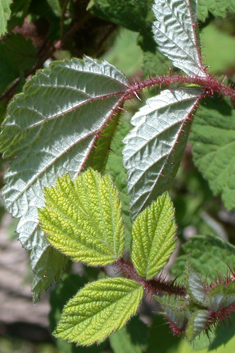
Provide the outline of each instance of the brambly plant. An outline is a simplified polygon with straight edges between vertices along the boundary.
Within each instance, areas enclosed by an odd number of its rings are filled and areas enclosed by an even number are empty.
[[[218,324],[230,318],[235,309],[235,246],[214,235],[196,235],[184,244],[182,253],[176,259],[171,273],[178,278],[165,276],[162,271],[177,246],[177,230],[174,207],[169,194],[184,154],[189,136],[192,145],[194,162],[215,196],[220,195],[227,211],[235,209],[235,116],[234,111],[235,91],[233,82],[211,75],[202,62],[196,0],[170,0],[140,1],[132,7],[131,1],[120,1],[118,8],[109,0],[94,0],[89,4],[88,19],[91,11],[96,15],[127,27],[140,33],[139,41],[142,48],[152,47],[152,51],[146,50],[144,59],[156,63],[156,76],[130,83],[124,73],[106,61],[88,57],[53,61],[48,68],[38,70],[43,63],[64,45],[79,27],[65,13],[76,13],[76,2],[70,1],[72,10],[67,8],[69,1],[47,1],[53,12],[54,30],[60,38],[56,44],[44,43],[49,49],[36,61],[35,46],[19,32],[2,38],[0,59],[7,65],[4,55],[11,44],[19,43],[29,52],[29,60],[16,67],[10,78],[6,75],[1,90],[3,99],[11,98],[24,85],[22,93],[15,95],[8,107],[0,138],[0,149],[4,157],[12,160],[5,176],[5,185],[2,194],[7,211],[19,220],[17,231],[23,247],[29,250],[34,278],[32,289],[34,302],[38,301],[43,290],[62,279],[62,291],[67,291],[61,307],[66,303],[57,325],[54,317],[54,336],[80,346],[100,345],[95,347],[95,352],[105,350],[101,343],[110,336],[111,348],[120,353],[120,342],[124,342],[132,353],[148,351],[148,344],[134,343],[128,331],[128,321],[136,315],[143,299],[157,303],[175,335],[184,335],[189,343],[204,341],[200,346],[208,347],[218,336]],[[107,171],[114,138],[119,134],[126,103],[135,98],[143,100],[143,92],[151,96],[130,119],[131,127],[124,138],[123,165],[127,173],[127,187],[130,198],[129,207],[124,200],[124,212],[120,199],[126,190],[118,190]],[[16,23],[21,26],[22,19],[32,11],[34,0],[19,16],[15,1],[10,9],[10,2],[5,0],[2,5],[0,33],[4,34],[9,16],[8,27]],[[235,13],[234,3],[224,1],[211,8],[206,1],[201,1],[198,8],[200,21],[204,21],[209,9],[214,15],[224,16],[228,11]],[[83,274],[79,277],[71,273],[71,260],[82,264]],[[134,332],[143,323],[134,318]],[[175,68],[167,75],[171,63]],[[153,88],[160,91],[153,95]],[[25,77],[33,76],[25,83]]]

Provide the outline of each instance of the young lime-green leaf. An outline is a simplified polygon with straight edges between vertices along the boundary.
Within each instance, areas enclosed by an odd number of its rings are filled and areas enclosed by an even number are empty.
[[[68,173],[73,180],[81,171],[105,126],[121,103],[127,87],[127,82],[125,76],[113,66],[104,61],[100,62],[86,57],[82,60],[75,59],[55,62],[51,64],[49,69],[41,70],[25,85],[23,93],[14,97],[8,109],[8,115],[5,120],[0,138],[0,149],[6,158],[14,158],[5,176],[6,185],[3,192],[3,196],[7,210],[16,218],[21,218],[17,228],[20,240],[25,248],[31,250],[32,260],[34,264],[38,263],[44,251],[48,247],[48,242],[39,229],[38,213],[37,209],[44,206],[44,187],[49,187],[55,185],[57,177]],[[40,277],[35,266],[35,278],[39,281],[44,279]],[[107,150],[102,152],[109,153],[108,145]]]
[[[121,212],[121,204],[118,198],[117,190],[113,186],[110,176],[106,175],[103,177],[97,172],[89,168],[86,172],[80,174],[73,182],[68,174],[63,177],[58,179],[55,187],[47,188],[45,191],[46,206],[39,210],[39,219],[42,225],[43,230],[47,233],[50,243],[55,247],[75,261],[81,261],[89,265],[98,266],[102,266],[113,262],[117,259],[122,256],[124,245],[124,230]]]
[[[201,97],[202,90],[194,87],[188,88],[179,88],[163,91],[158,95],[147,100],[146,104],[132,117],[131,122],[134,127],[124,139],[125,146],[123,150],[123,158],[124,166],[128,171],[128,190],[132,197],[130,206],[131,206],[133,218],[135,217],[155,200],[160,195],[170,188],[175,177],[183,155],[191,126],[190,115],[197,105]]]
[[[13,0],[1,0],[0,3],[0,36],[1,36],[6,33],[7,20],[9,19],[11,11],[10,10],[10,5],[12,1]]]
[[[165,265],[168,261],[170,256],[174,250],[176,245],[176,241],[175,237],[176,231],[176,226],[174,218],[174,208],[168,193],[165,193],[156,200],[150,207],[144,210],[136,219],[133,225],[132,234],[132,251],[131,255],[133,263],[139,275],[147,279],[153,278]]]
[[[186,267],[185,275],[186,279],[186,284],[187,292],[193,302],[199,305],[203,305],[205,301],[206,295],[206,290],[205,290],[202,282],[201,279],[198,274],[192,267],[188,260]]]
[[[199,310],[197,311],[191,315],[187,326],[186,333],[186,339],[191,343],[197,335],[199,335],[206,327],[208,320],[210,314],[208,310]]]
[[[210,187],[215,195],[221,194],[225,207],[229,210],[235,209],[235,156],[234,152],[235,148],[235,110],[224,100],[220,97],[216,99],[206,100],[206,105],[202,105],[197,112],[192,129],[191,141],[193,146],[193,154],[194,162],[201,172],[204,178],[208,180]]]
[[[74,342],[80,345],[90,345],[96,342],[100,343],[114,331],[121,329],[126,323],[136,312],[142,298],[144,289],[140,284],[132,280],[121,278],[108,278],[88,284],[81,290],[69,301],[65,307],[58,326],[54,333],[56,337],[60,337],[70,342]]]

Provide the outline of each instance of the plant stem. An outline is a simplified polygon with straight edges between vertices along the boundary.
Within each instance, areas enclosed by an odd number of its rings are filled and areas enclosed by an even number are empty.
[[[235,89],[228,86],[226,86],[221,83],[215,78],[209,75],[204,76],[206,77],[194,76],[183,76],[177,75],[179,76],[162,76],[149,79],[141,82],[137,82],[130,85],[126,93],[126,99],[130,99],[140,91],[145,88],[149,88],[157,85],[161,87],[163,85],[169,86],[171,84],[183,83],[186,84],[193,84],[204,88],[204,96],[213,96],[214,92],[219,94],[224,95],[232,99],[233,102],[235,102]]]
[[[140,276],[135,269],[132,263],[129,262],[122,257],[122,258],[118,259],[115,263],[119,268],[125,274],[127,278],[134,280],[142,285],[145,289],[147,293],[152,295],[155,294],[165,294],[179,296],[185,296],[186,294],[186,288],[183,286],[175,285],[174,280],[169,281],[161,276],[158,276],[160,277],[149,280],[148,280]]]

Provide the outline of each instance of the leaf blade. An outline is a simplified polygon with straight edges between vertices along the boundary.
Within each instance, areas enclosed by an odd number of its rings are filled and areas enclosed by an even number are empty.
[[[127,180],[128,186],[128,191],[132,197],[130,205],[133,217],[134,218],[146,207],[160,195],[170,188],[179,166],[186,144],[191,124],[189,116],[198,104],[202,91],[196,88],[182,88],[162,91],[160,95],[149,99],[143,108],[133,116],[131,122],[134,127],[124,139],[123,160],[124,166],[128,171],[128,176]]]
[[[190,139],[193,147],[193,158],[195,164],[201,172],[204,178],[208,180],[211,189],[214,195],[221,194],[222,199],[227,209],[230,210],[235,207],[235,191],[234,187],[235,179],[234,175],[235,167],[234,149],[235,147],[235,113],[229,104],[219,98],[220,99],[208,100],[206,101],[206,105],[201,106],[197,112]]]
[[[47,234],[48,239],[52,245],[66,255],[70,256],[73,261],[80,261],[92,266],[103,266],[113,262],[117,259],[122,256],[124,245],[124,230],[121,212],[121,204],[118,198],[117,190],[114,187],[108,174],[102,178],[99,173],[89,168],[86,172],[80,174],[73,183],[68,174],[63,177],[58,179],[55,187],[51,187],[45,191],[46,206],[39,210],[39,219],[43,229]]]
[[[0,4],[0,36],[4,34],[5,34],[7,25],[7,21],[9,18],[11,13],[10,8],[11,0],[2,0]]]
[[[83,61],[75,59],[67,61],[53,63],[49,69],[39,71],[26,85],[22,94],[15,97],[9,107],[8,116],[5,121],[0,139],[0,148],[5,157],[16,157],[5,176],[6,186],[3,192],[3,197],[5,201],[7,210],[16,218],[21,217],[20,223],[17,229],[22,245],[27,249],[32,250],[33,262],[36,263],[48,246],[48,242],[38,229],[38,223],[37,208],[44,206],[43,188],[54,185],[57,176],[69,173],[72,179],[76,177],[84,166],[95,143],[99,137],[99,133],[103,128],[121,101],[127,86],[126,78],[121,72],[111,65],[105,62],[101,62],[85,57]],[[63,142],[60,141],[63,135]]]
[[[156,202],[152,203],[151,207],[144,210],[136,219],[133,225],[132,236],[132,251],[131,255],[133,263],[139,275],[149,280],[159,273],[168,261],[170,256],[174,250],[176,245],[175,232],[176,234],[176,225],[174,221],[174,211],[172,203],[168,194],[164,193],[161,197],[158,198]]]
[[[199,51],[197,44],[198,38],[197,40],[195,31],[196,11],[197,0],[190,1],[186,0],[179,1],[177,0],[156,0],[153,9],[157,21],[153,25],[154,38],[159,46],[159,50],[169,58],[173,63],[177,67],[184,71],[186,74],[191,75],[206,76],[205,70],[202,64]]]
[[[66,305],[59,324],[54,334],[58,337],[66,339],[70,342],[74,342],[80,345],[90,345],[96,342],[101,343],[112,331],[121,329],[129,318],[135,314],[143,295],[143,287],[134,281],[122,278],[110,278],[91,283],[87,285],[72,299]]]

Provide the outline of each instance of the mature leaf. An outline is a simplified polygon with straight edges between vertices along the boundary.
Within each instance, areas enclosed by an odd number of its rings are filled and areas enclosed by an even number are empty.
[[[13,0],[13,1],[10,8],[11,10],[11,16],[7,24],[8,32],[11,32],[16,26],[20,26],[20,28],[23,24],[24,18],[27,16],[29,7],[31,2],[31,0]]]
[[[173,274],[182,278],[182,274],[185,268],[188,257],[190,254],[190,262],[193,268],[200,274],[207,277],[208,279],[215,280],[218,278],[218,269],[222,275],[226,275],[228,272],[228,266],[233,269],[235,266],[235,247],[232,245],[222,240],[217,237],[210,235],[206,236],[196,236],[191,238],[183,247],[183,255],[179,256],[176,260],[176,262],[172,269]]]
[[[1,76],[0,85],[0,90],[6,89],[15,79],[19,78],[23,71],[32,68],[36,61],[36,50],[30,39],[26,39],[23,35],[19,34],[12,34],[5,37],[3,41],[0,41],[0,78]]]
[[[31,264],[32,269],[35,275],[34,277],[32,286],[33,298],[35,304],[40,298],[42,291],[48,289],[54,280],[58,283],[65,267],[67,262],[67,258],[60,253],[59,251],[48,245],[40,249],[40,242],[37,244],[38,248],[32,250],[30,254]]]
[[[9,19],[11,11],[10,12],[10,8],[11,0],[1,0],[0,5],[0,36],[2,36],[6,31],[7,20]]]
[[[206,310],[199,310],[192,314],[191,316],[188,323],[186,331],[186,339],[190,342],[192,342],[196,336],[200,334],[206,327],[210,313]]]
[[[47,1],[55,15],[57,16],[61,16],[62,10],[60,3],[60,1],[58,0],[47,0]]]
[[[122,205],[122,209],[123,217],[125,228],[125,248],[130,250],[131,238],[131,233],[132,225],[129,208],[130,201],[130,197],[127,192],[126,177],[126,171],[123,166],[123,162],[122,153],[123,145],[122,141],[124,137],[130,129],[129,123],[126,119],[121,121],[121,125],[117,126],[117,131],[111,145],[111,152],[107,161],[106,170],[111,174],[114,184],[117,188],[119,192],[119,197],[121,201]]]
[[[119,331],[110,335],[109,340],[114,353],[141,353],[146,350],[147,346],[147,340],[148,336],[147,327],[138,317],[133,317],[127,326],[126,326]]]
[[[187,292],[189,295],[191,300],[197,304],[199,305],[203,305],[205,301],[206,297],[206,291],[202,282],[201,279],[196,271],[190,265],[189,261],[187,262],[186,271],[186,284]]]
[[[94,0],[92,8],[95,14],[115,23],[131,30],[141,32],[146,33],[151,37],[151,12],[153,0],[138,0],[138,2],[134,2],[131,0],[120,0],[115,2],[112,0]]]
[[[39,218],[43,230],[47,233],[50,243],[56,248],[66,255],[70,256],[73,261],[81,261],[89,265],[96,266],[103,266],[113,262],[117,259],[122,256],[124,245],[124,231],[121,212],[121,204],[118,198],[117,190],[113,186],[110,176],[106,174],[102,179],[99,173],[89,168],[86,172],[80,174],[73,183],[68,174],[57,180],[56,186],[46,189],[44,194],[46,202],[45,207],[39,211]]]
[[[235,12],[235,4],[233,0],[218,0],[214,1],[208,0],[200,0],[198,6],[198,19],[202,21],[205,21],[209,14],[209,10],[215,17],[226,17],[227,13],[227,11]]]
[[[179,166],[187,141],[191,123],[189,117],[199,101],[202,90],[195,88],[177,88],[175,89],[162,91],[160,95],[148,99],[145,106],[140,109],[132,118],[131,122],[134,127],[124,140],[125,146],[123,152],[124,166],[128,171],[128,190],[132,197],[131,204],[133,215],[135,217],[158,196],[170,188]]]
[[[201,61],[201,59],[195,31],[196,13],[196,7],[197,1],[193,0],[189,2],[189,0],[155,0],[155,5],[152,7],[157,20],[153,26],[154,38],[159,46],[159,50],[169,58],[173,63],[177,67],[184,71],[186,74],[191,75],[205,76],[205,71]]]
[[[122,92],[126,90],[126,80],[123,74],[113,66],[105,62],[100,62],[85,57],[83,62],[77,59],[53,63],[49,69],[38,72],[25,86],[23,94],[16,96],[10,105],[8,111],[9,115],[5,121],[0,139],[0,148],[5,157],[18,157],[14,159],[5,177],[7,185],[3,192],[7,210],[15,217],[22,217],[17,230],[20,234],[20,239],[24,247],[28,249],[33,249],[32,259],[34,264],[38,263],[48,244],[38,226],[37,208],[43,207],[44,203],[43,194],[43,186],[48,187],[54,184],[58,176],[68,172],[73,180],[84,166],[90,153],[105,125],[121,102]]]
[[[56,337],[60,337],[66,339],[70,342],[74,342],[80,345],[90,345],[96,342],[100,343],[111,333],[122,328],[130,318],[135,314],[143,296],[143,287],[136,282],[128,279],[120,278],[110,278],[90,283],[81,290],[69,301],[65,307],[60,321],[55,333]]]
[[[152,279],[165,265],[168,261],[170,256],[174,250],[176,245],[176,241],[175,237],[176,231],[176,225],[174,219],[174,209],[169,194],[165,193],[160,197],[158,198],[156,202],[152,203],[151,207],[144,210],[136,219],[133,225],[132,236],[132,251],[131,255],[133,263],[139,275],[147,279]]]
[[[191,140],[193,147],[193,157],[196,165],[202,173],[204,178],[208,180],[210,187],[215,195],[217,195],[221,193],[222,199],[227,209],[230,210],[235,208],[235,157],[234,153],[235,147],[235,112],[228,103],[220,99],[208,100],[206,101],[206,105],[200,107],[195,120],[192,130],[192,135]]]

